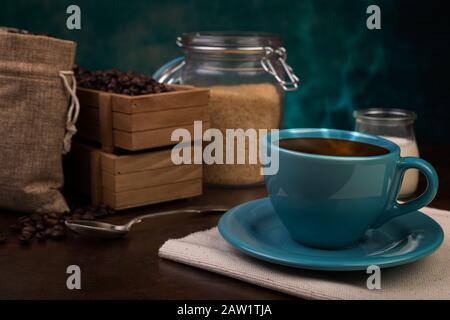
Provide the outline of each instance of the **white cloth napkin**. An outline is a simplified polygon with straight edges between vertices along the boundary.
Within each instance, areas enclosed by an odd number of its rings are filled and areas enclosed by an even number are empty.
[[[261,286],[299,297],[310,299],[450,299],[450,241],[446,238],[438,250],[430,256],[414,263],[381,270],[381,289],[369,290],[366,285],[369,275],[364,271],[338,272],[304,270],[286,267],[264,262],[248,256],[236,250],[224,240],[216,227],[209,230],[197,232],[180,239],[170,239],[159,250],[160,257],[197,267]],[[427,208],[420,210],[429,215],[439,223],[446,234],[450,234],[450,211]]]

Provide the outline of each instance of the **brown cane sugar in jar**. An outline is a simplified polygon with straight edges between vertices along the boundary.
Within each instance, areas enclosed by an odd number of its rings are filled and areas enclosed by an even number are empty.
[[[260,84],[246,84],[231,86],[214,86],[210,87],[210,101],[209,108],[211,127],[219,129],[225,138],[225,129],[256,129],[259,134],[259,129],[274,129],[278,128],[281,118],[281,101],[279,93],[275,85],[268,83],[262,83]],[[235,143],[234,164],[213,164],[204,166],[205,183],[224,185],[247,185],[259,183],[263,181],[263,177],[260,172],[259,156],[258,159],[258,164],[249,164],[248,154],[249,152],[249,142],[246,138],[245,148],[246,164],[236,164],[237,144]],[[224,145],[223,153],[226,158],[226,151]]]

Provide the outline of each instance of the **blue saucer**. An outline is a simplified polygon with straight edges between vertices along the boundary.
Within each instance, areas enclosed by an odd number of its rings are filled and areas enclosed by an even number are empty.
[[[381,268],[391,267],[409,263],[428,256],[440,246],[444,237],[443,230],[435,221],[419,211],[412,212],[394,219],[375,230],[369,230],[361,241],[353,246],[339,250],[321,250],[304,246],[292,239],[276,215],[268,197],[249,202],[236,207],[230,210],[221,217],[218,227],[221,234],[230,244],[241,251],[259,259],[278,264],[306,269],[342,271],[347,270],[364,270],[371,265],[376,265]]]

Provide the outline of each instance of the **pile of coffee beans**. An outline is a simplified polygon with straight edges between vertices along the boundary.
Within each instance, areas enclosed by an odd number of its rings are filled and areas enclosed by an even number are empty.
[[[38,242],[43,242],[47,240],[63,240],[66,236],[66,231],[65,220],[94,220],[106,216],[115,214],[114,210],[104,205],[100,205],[99,207],[94,207],[90,206],[74,208],[71,212],[60,214],[53,213],[45,214],[39,214],[37,213],[20,217],[15,223],[10,226],[10,229],[13,235],[15,235],[20,244],[27,245],[35,238]],[[8,238],[8,234],[4,232],[0,232],[0,244],[6,243]]]
[[[129,95],[134,96],[158,93],[173,91],[173,89],[163,84],[148,76],[137,73],[131,70],[127,72],[123,72],[117,69],[103,70],[93,72],[78,66],[75,66],[74,70],[78,86],[85,88],[99,90],[109,92]]]

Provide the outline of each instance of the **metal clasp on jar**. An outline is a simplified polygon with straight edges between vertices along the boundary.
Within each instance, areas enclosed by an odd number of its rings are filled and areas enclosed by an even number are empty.
[[[261,64],[265,71],[269,73],[274,76],[282,88],[286,91],[296,91],[298,88],[300,80],[295,74],[292,68],[288,65],[286,61],[287,57],[286,50],[283,46],[275,49],[271,47],[265,47],[265,56],[261,60]],[[290,81],[285,81],[283,75],[278,73],[273,64],[272,61],[278,62],[282,67],[289,80]]]

